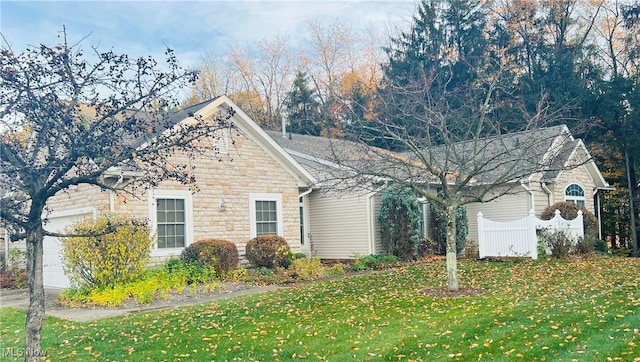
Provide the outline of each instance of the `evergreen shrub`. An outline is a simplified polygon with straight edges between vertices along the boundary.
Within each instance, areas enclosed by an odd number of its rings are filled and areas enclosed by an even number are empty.
[[[378,218],[383,245],[387,252],[392,255],[397,256],[400,260],[407,261],[416,259],[418,243],[420,238],[420,227],[422,215],[421,210],[421,206],[411,188],[405,187],[391,186],[385,190],[381,200],[381,206]]]
[[[271,269],[280,266],[290,266],[292,253],[286,241],[283,237],[276,235],[260,235],[248,241],[246,245],[246,258],[253,267],[259,268],[263,267]]]
[[[229,241],[220,239],[203,239],[195,242],[185,248],[181,254],[181,259],[188,264],[199,264],[203,266],[213,266],[219,275],[224,275],[230,271],[238,267],[239,260],[239,256],[237,248],[235,244]]]

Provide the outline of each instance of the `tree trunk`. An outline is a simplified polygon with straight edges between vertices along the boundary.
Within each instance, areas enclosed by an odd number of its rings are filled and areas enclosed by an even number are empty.
[[[43,276],[43,239],[44,235],[42,223],[40,216],[30,218],[30,225],[34,225],[27,232],[26,240],[27,248],[27,270],[30,301],[27,312],[25,329],[26,336],[25,361],[39,361],[42,354],[41,349],[41,331],[45,314]]]
[[[447,230],[446,235],[446,257],[447,279],[448,289],[451,291],[457,291],[459,288],[458,282],[457,261],[456,238],[456,211],[457,207],[453,206],[447,206],[446,211]]]
[[[629,195],[629,202],[630,224],[631,241],[633,250],[633,257],[639,257],[638,243],[638,239],[636,223],[635,197],[635,190],[637,183],[634,166],[630,155],[628,149],[625,153],[625,164],[627,176]]]

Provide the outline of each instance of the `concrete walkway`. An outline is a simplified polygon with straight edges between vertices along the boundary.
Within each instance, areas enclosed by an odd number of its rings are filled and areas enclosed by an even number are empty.
[[[94,307],[88,308],[69,308],[60,305],[55,301],[63,289],[45,288],[45,311],[46,315],[78,322],[87,322],[101,319],[127,315],[127,314],[147,311],[193,305],[218,300],[273,291],[283,288],[272,284],[271,286],[256,287],[252,286],[234,287],[223,287],[213,293],[204,295],[186,295],[180,298],[173,300],[159,300],[149,305],[135,306],[137,307],[109,308]],[[0,307],[13,307],[26,309],[29,304],[29,294],[28,289],[12,290],[1,289],[0,292]]]

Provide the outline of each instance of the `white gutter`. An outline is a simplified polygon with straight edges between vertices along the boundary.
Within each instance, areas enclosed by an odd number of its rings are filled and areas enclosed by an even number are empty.
[[[527,186],[526,186],[524,182],[522,182],[521,185],[529,194],[530,196],[530,200],[531,206],[530,210],[535,210],[535,196],[533,190]]]

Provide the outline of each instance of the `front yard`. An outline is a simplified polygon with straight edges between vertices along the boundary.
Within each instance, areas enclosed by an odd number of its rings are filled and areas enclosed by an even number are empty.
[[[602,361],[607,360],[640,361],[640,290],[637,279],[640,274],[640,259],[595,257],[591,259],[564,261],[559,260],[506,262],[463,261],[459,263],[461,286],[486,290],[483,295],[453,298],[436,298],[425,296],[423,290],[446,285],[444,261],[436,261],[380,272],[297,286],[270,293],[238,298],[190,307],[147,312],[89,323],[79,323],[48,317],[43,332],[43,347],[49,360],[160,361],[292,360],[297,359],[340,361],[355,360],[476,360],[571,361]],[[0,348],[24,346],[24,310],[1,308],[0,313]]]

